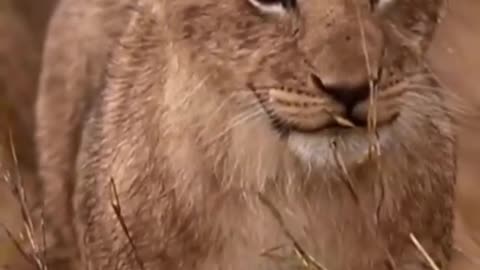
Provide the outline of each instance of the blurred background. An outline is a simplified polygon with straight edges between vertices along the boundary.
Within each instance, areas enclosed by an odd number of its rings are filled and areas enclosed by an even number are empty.
[[[57,0],[0,0],[0,269],[31,269],[24,261],[3,228],[5,227],[16,235],[22,230],[23,222],[19,207],[7,184],[2,180],[4,172],[10,172],[13,178],[20,174],[25,187],[26,194],[35,189],[34,173],[35,169],[33,140],[33,106],[36,95],[36,86],[41,59],[42,45],[49,17]],[[431,66],[452,96],[459,96],[465,103],[461,106],[466,115],[459,127],[460,143],[457,212],[458,216],[455,239],[456,245],[455,259],[451,270],[480,270],[480,0],[451,0],[445,19],[439,29],[429,59]],[[17,153],[16,159],[10,154],[12,143]]]

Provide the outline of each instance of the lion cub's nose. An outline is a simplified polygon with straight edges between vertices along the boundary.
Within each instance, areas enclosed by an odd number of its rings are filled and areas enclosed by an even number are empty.
[[[337,101],[345,106],[348,112],[351,112],[355,106],[357,104],[363,101],[369,97],[370,89],[368,81],[355,85],[331,84],[325,85],[324,91]]]
[[[357,104],[365,100],[369,97],[370,93],[370,85],[368,77],[358,80],[349,80],[348,78],[340,80],[333,80],[324,82],[319,78],[313,75],[312,74],[312,78],[317,86],[320,90],[326,93],[335,100],[345,106],[347,113],[350,113]]]

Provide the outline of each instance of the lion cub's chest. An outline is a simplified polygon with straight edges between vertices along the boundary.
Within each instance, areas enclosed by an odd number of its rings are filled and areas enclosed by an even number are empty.
[[[198,269],[229,269],[233,270],[280,269],[304,269],[300,266],[307,264],[320,264],[330,269],[354,269],[359,270],[375,268],[380,270],[379,266],[384,256],[380,248],[376,245],[375,232],[365,225],[359,212],[352,209],[343,209],[346,205],[339,202],[335,205],[331,205],[331,201],[320,199],[317,206],[298,202],[271,202],[275,210],[261,202],[242,207],[232,205],[224,207],[215,217],[216,236],[220,235],[221,247]],[[359,252],[364,255],[358,257]]]

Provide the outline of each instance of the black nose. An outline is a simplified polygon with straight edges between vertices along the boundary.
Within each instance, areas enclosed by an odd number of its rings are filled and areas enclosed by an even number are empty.
[[[324,91],[327,93],[337,101],[343,104],[346,108],[349,113],[355,105],[365,100],[369,97],[370,91],[369,83],[367,82],[364,84],[353,86],[331,85],[325,86]]]
[[[369,97],[370,93],[370,84],[368,80],[362,80],[355,83],[350,83],[338,81],[326,84],[319,78],[313,75],[312,74],[312,78],[317,86],[321,90],[329,95],[338,102],[342,104],[346,107],[347,112],[351,112],[356,105],[361,102],[365,100]]]

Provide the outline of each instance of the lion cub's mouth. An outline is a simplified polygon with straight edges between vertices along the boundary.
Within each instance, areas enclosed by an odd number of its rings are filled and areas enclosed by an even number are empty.
[[[252,89],[259,102],[270,119],[273,127],[281,133],[287,133],[291,131],[306,133],[316,133],[325,130],[341,130],[347,133],[349,129],[365,129],[385,127],[393,123],[399,114],[398,108],[399,102],[397,96],[393,96],[388,100],[383,100],[379,101],[371,98],[366,98],[362,101],[357,103],[352,106],[348,106],[331,98],[327,95],[320,95],[304,90],[282,87],[267,87],[269,88]]]

